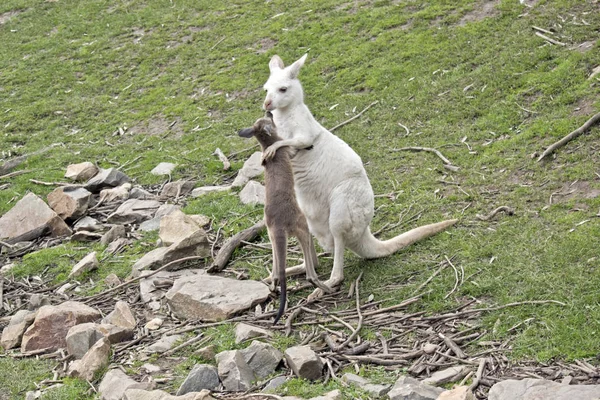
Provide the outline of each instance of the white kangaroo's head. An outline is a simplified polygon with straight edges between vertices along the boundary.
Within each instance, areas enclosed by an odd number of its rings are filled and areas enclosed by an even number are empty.
[[[264,85],[264,90],[267,92],[263,107],[266,111],[272,111],[276,109],[285,109],[291,105],[297,104],[303,102],[303,92],[302,87],[297,77],[307,57],[307,53],[288,67],[284,67],[284,63],[278,55],[274,55],[269,62],[270,74],[269,78]]]

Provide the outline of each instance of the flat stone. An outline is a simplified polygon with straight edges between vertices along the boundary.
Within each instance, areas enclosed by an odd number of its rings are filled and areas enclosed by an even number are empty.
[[[128,304],[124,301],[118,301],[115,305],[115,309],[102,320],[102,323],[106,324],[110,324],[127,329],[134,330],[137,324],[136,320]]]
[[[13,208],[0,217],[0,240],[9,244],[13,244],[18,242],[32,240],[47,234],[53,237],[64,236],[69,236],[72,232],[62,219],[40,198],[33,193],[29,193],[17,202]]]
[[[436,386],[451,382],[455,382],[460,380],[467,375],[470,371],[469,367],[463,366],[456,366],[434,372],[431,376],[423,380],[422,379],[422,383],[431,385]]]
[[[441,393],[437,400],[476,400],[474,395],[468,386],[460,386]]]
[[[101,245],[107,245],[120,238],[126,237],[126,232],[127,234],[125,227],[122,225],[114,225],[103,235],[100,241]]]
[[[148,278],[143,278],[139,280],[140,294],[140,298],[143,303],[147,303],[151,301],[162,299],[168,290],[172,287],[175,280],[181,277],[193,276],[197,274],[206,274],[205,270],[201,269],[182,269],[184,270],[170,271],[161,271]],[[155,286],[155,282],[165,282],[167,281],[171,282],[168,286],[164,285],[160,287]],[[140,274],[141,277],[151,274],[153,271],[142,271]]]
[[[17,347],[21,344],[22,337],[26,330],[33,322],[35,317],[35,313],[27,310],[20,310],[12,316],[8,326],[3,329],[0,344],[5,350],[8,350]]]
[[[110,343],[108,339],[102,338],[93,345],[85,354],[81,360],[74,361],[70,366],[67,374],[72,377],[77,377],[89,381],[93,380],[95,374],[109,364],[110,350]]]
[[[0,268],[0,275],[2,276],[6,276],[10,274],[10,271],[17,265],[14,263],[7,263]]]
[[[129,199],[119,206],[116,211],[107,217],[107,222],[113,224],[126,224],[139,223],[153,217],[157,210],[161,205],[161,203],[155,200],[145,200]]]
[[[255,304],[265,301],[268,297],[270,292],[267,286],[259,282],[250,280],[241,281],[234,279],[209,275],[197,275],[192,277],[181,278],[176,281],[165,297],[173,312],[177,317],[188,319],[196,319],[204,321],[219,321],[230,318],[237,313],[252,308]]]
[[[526,378],[522,380],[508,380],[499,382],[492,386],[488,395],[488,400],[592,400],[600,399],[600,385],[565,385],[555,382],[546,380]]]
[[[322,396],[319,396],[311,398],[310,400],[340,400],[342,399],[342,395],[340,391],[341,390],[336,389],[336,390],[331,391]]]
[[[193,197],[200,197],[207,194],[231,190],[231,186],[203,186],[205,187],[194,188],[191,193],[192,198]]]
[[[166,392],[161,390],[157,390],[149,391],[137,389],[128,389],[125,393],[123,400],[216,400],[210,395],[210,391],[206,390],[203,390],[199,392],[194,392],[188,393],[184,395],[178,396],[173,396]]]
[[[262,152],[254,152],[245,162],[242,168],[238,173],[232,184],[233,187],[242,187],[251,179],[258,176],[264,172],[264,168],[262,165]]]
[[[124,238],[119,238],[109,244],[104,251],[103,254],[116,254],[122,252],[126,246],[130,245],[132,242],[131,240]]]
[[[86,183],[85,188],[93,193],[98,193],[101,189],[109,187],[116,187],[130,181],[129,177],[122,172],[114,168],[108,169],[100,169],[98,173]]]
[[[56,306],[44,306],[39,309],[37,313],[33,324],[28,328],[23,336],[21,347],[21,352],[26,352],[44,349],[48,351],[53,351],[59,348],[66,348],[66,335],[71,327],[81,323],[92,322],[100,318],[101,316],[100,312],[82,303],[72,301],[68,301]]]
[[[250,346],[240,351],[243,356],[245,361],[249,365],[257,379],[261,379],[265,378],[274,372],[281,361],[284,355],[272,345],[258,341],[253,341]]]
[[[177,165],[173,163],[165,162],[161,162],[154,168],[150,171],[151,174],[159,176],[166,175],[171,175],[172,171],[176,168]]]
[[[159,236],[164,246],[168,246],[183,239],[201,229],[194,219],[187,215],[182,210],[175,210],[162,218],[161,217],[160,224]]]
[[[161,353],[170,350],[176,342],[182,339],[184,337],[181,335],[170,335],[168,336],[164,336],[159,340],[153,344],[145,348],[143,351],[147,353]]]
[[[102,236],[100,233],[84,231],[81,231],[74,233],[70,238],[71,241],[76,242],[93,242],[101,240]]]
[[[105,337],[100,330],[98,324],[92,323],[86,323],[72,326],[68,332],[66,338],[67,350],[68,354],[72,356],[76,359],[81,359],[92,346],[99,340]]]
[[[48,194],[47,198],[49,206],[64,220],[71,220],[76,219],[82,216],[86,213],[91,197],[91,193],[86,189],[79,187],[60,187]]]
[[[173,198],[184,197],[190,193],[193,189],[196,183],[195,181],[179,180],[177,181],[171,182],[164,185],[159,197],[164,200]]]
[[[436,387],[421,383],[421,382],[413,378],[406,376],[401,376],[396,382],[388,394],[390,400],[436,400],[440,394],[444,392],[445,390]]]
[[[252,383],[255,379],[254,373],[250,367],[246,362],[242,354],[239,350],[223,351],[215,356],[218,366],[218,374],[226,391],[245,391],[251,388]]]
[[[319,379],[322,375],[323,363],[318,355],[308,346],[296,346],[286,349],[284,354],[287,364],[292,370],[296,376],[306,379],[313,380]]]
[[[209,345],[196,350],[195,350],[193,354],[205,360],[214,360],[216,353],[216,346],[212,345]]]
[[[149,330],[155,330],[159,329],[162,325],[164,321],[163,319],[159,318],[153,318],[153,319],[149,321],[145,324],[145,328]]]
[[[71,273],[69,274],[69,278],[77,277],[85,273],[93,270],[98,268],[99,264],[97,257],[97,253],[95,251],[88,254],[73,267]]]
[[[104,280],[105,284],[110,288],[115,287],[123,283],[121,281],[120,279],[116,274],[112,273],[111,272]]]
[[[181,210],[181,207],[171,204],[162,204],[157,211],[152,219],[145,221],[140,224],[139,229],[143,231],[154,231],[159,230],[160,226],[160,222],[163,217],[177,210]]]
[[[238,344],[253,338],[264,337],[272,337],[273,333],[263,328],[258,327],[254,326],[244,323],[237,323],[235,327],[235,337],[236,335],[235,343]]]
[[[51,301],[49,296],[41,294],[35,293],[30,296],[29,301],[28,310],[32,310],[30,311],[36,310],[43,306],[47,305],[51,305]]]
[[[264,186],[258,182],[254,181],[249,181],[245,186],[239,193],[240,201],[244,204],[260,204],[265,205],[266,191]]]
[[[213,366],[205,364],[196,364],[192,369],[182,384],[177,392],[177,397],[192,392],[198,392],[204,389],[211,390],[217,389],[220,384],[218,370]]]
[[[125,200],[129,199],[129,193],[132,187],[131,183],[127,182],[113,188],[102,189],[100,192],[100,200],[104,203],[110,203],[114,201]]]
[[[101,333],[113,344],[120,343],[124,341],[133,339],[134,333],[133,329],[129,329],[122,327],[117,326],[110,324],[106,324],[98,324],[98,328]]]
[[[277,391],[275,390],[285,384],[288,380],[289,379],[285,376],[277,376],[269,381],[265,387],[263,388],[263,392],[268,393],[273,392]]]
[[[93,163],[89,162],[83,162],[81,163],[68,165],[64,177],[78,182],[86,181],[90,179],[95,176],[98,172],[98,168]]]
[[[98,387],[98,391],[100,395],[100,400],[122,400],[125,393],[128,389],[133,389],[150,390],[154,387],[152,382],[138,382],[132,379],[119,369],[112,369],[107,372]]]
[[[76,222],[73,229],[77,232],[82,231],[97,232],[105,229],[105,226],[96,219],[88,216],[85,216]]]
[[[149,192],[142,188],[138,187],[134,187],[130,190],[129,195],[130,200],[131,199],[146,200],[156,200],[157,196]]]
[[[146,373],[151,374],[155,374],[161,372],[161,367],[153,364],[146,363],[141,367]]]

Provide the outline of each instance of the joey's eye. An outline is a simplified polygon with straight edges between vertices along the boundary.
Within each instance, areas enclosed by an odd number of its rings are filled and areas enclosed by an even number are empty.
[[[287,91],[287,87],[281,87],[280,89],[279,87],[279,92],[284,93]]]

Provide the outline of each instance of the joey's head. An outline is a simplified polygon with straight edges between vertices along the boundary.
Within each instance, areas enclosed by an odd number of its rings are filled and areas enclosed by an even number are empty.
[[[274,55],[269,62],[270,75],[267,81],[264,85],[266,96],[262,107],[267,111],[278,109],[282,110],[294,105],[303,103],[303,92],[301,84],[297,77],[307,57],[307,53],[298,60],[286,68],[280,56]]]
[[[273,121],[273,116],[271,112],[267,111],[264,117],[257,120],[252,127],[240,130],[238,134],[240,137],[249,138],[254,136],[258,141],[263,149],[280,139],[277,135],[276,127]]]

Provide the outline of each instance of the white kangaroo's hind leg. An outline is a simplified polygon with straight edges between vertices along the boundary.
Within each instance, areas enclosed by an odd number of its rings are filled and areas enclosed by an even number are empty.
[[[317,256],[312,237],[307,229],[297,233],[298,240],[304,256],[304,263],[306,267],[306,277],[308,281],[318,288],[328,293],[332,292],[331,288],[327,286],[320,281],[316,272],[316,267],[318,264]]]
[[[334,289],[342,283],[344,274],[343,275],[344,261],[344,251],[345,247],[343,238],[340,236],[334,236],[334,263],[332,271],[329,279],[323,283],[331,289]],[[318,287],[312,294],[308,296],[308,300],[310,301],[320,297],[324,295],[324,291]]]

